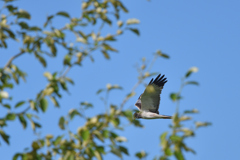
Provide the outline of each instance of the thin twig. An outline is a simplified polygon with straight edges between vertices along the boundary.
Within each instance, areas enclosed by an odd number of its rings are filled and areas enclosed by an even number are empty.
[[[142,82],[142,80],[139,80],[134,86],[131,90],[130,94],[131,93],[133,93],[136,89]],[[131,98],[126,96],[122,102],[120,106],[120,111],[121,111],[124,105],[124,104]]]
[[[10,58],[10,59],[6,64],[3,69],[6,69],[8,66],[9,68],[9,66],[15,58],[16,58],[25,53],[26,52],[22,51],[21,52],[17,54]]]
[[[20,115],[26,113],[30,108],[30,106],[28,107],[24,110],[22,112],[16,113],[16,115]]]

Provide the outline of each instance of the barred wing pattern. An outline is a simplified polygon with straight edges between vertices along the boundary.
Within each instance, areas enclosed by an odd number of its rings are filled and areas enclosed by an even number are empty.
[[[162,75],[160,74],[154,79],[156,80],[152,79],[151,80],[145,90],[143,94],[141,94],[137,101],[135,105],[140,111],[144,111],[151,112],[159,114],[158,109],[159,109],[160,101],[160,95],[164,85],[167,81],[167,78],[163,77],[166,75]]]

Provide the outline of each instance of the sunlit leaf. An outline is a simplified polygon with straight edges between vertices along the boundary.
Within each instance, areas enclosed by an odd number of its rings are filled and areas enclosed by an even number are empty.
[[[188,71],[185,76],[187,78],[188,77],[193,73],[194,73],[198,72],[198,68],[196,67],[191,67]]]
[[[51,80],[53,77],[51,73],[49,72],[44,72],[43,76],[44,75],[48,80]]]
[[[134,96],[135,95],[137,94],[134,92],[132,92],[128,94],[127,97],[128,98],[130,98]]]
[[[209,122],[195,122],[195,124],[196,128],[208,126],[213,124]]]
[[[94,150],[94,154],[97,159],[98,160],[102,160],[102,157],[98,150]]]
[[[147,155],[148,154],[144,151],[142,151],[137,153],[134,155],[140,159],[145,158]]]
[[[59,107],[59,103],[58,102],[54,96],[50,96],[50,99],[54,105],[54,106]]]
[[[0,98],[5,98],[5,99],[9,98],[9,96],[8,92],[4,91],[0,91]]]
[[[126,23],[128,25],[135,24],[139,24],[140,22],[141,21],[135,18],[131,18],[133,19],[128,19]]]
[[[127,140],[127,138],[122,136],[118,136],[118,138],[117,136],[115,140],[118,142],[126,142]]]

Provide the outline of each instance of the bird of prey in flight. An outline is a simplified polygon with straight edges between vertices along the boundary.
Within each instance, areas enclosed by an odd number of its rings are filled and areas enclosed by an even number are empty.
[[[158,109],[159,109],[160,101],[160,95],[164,85],[167,81],[167,78],[163,77],[165,76],[160,74],[155,78],[155,80],[152,78],[145,90],[140,96],[135,104],[135,105],[139,110],[139,112],[135,112],[133,116],[138,119],[140,118],[147,119],[171,119],[172,117],[173,116],[161,115],[160,116]]]

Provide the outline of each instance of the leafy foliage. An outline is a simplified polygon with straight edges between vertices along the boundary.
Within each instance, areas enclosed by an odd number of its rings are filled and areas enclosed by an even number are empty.
[[[13,0],[3,0],[4,4],[1,10],[0,25],[0,49],[6,49],[11,47],[8,39],[21,44],[19,52],[7,61],[5,65],[0,70],[0,106],[8,111],[4,116],[0,118],[0,137],[6,144],[10,144],[10,133],[6,133],[5,127],[12,121],[18,120],[24,129],[30,124],[35,134],[37,129],[41,128],[40,120],[38,116],[39,112],[47,114],[50,102],[56,107],[61,107],[60,100],[64,92],[70,93],[68,86],[75,83],[67,74],[73,67],[77,66],[81,67],[83,61],[88,58],[93,62],[95,61],[95,53],[101,53],[105,59],[110,60],[111,54],[119,51],[111,45],[119,36],[129,31],[139,36],[141,32],[134,26],[140,23],[139,19],[132,18],[125,21],[120,19],[120,13],[128,13],[128,10],[120,0],[108,0],[104,1],[96,0],[87,0],[82,2],[82,12],[80,17],[73,17],[68,13],[64,11],[60,11],[55,14],[47,16],[43,26],[30,26],[31,14],[26,11],[15,6]],[[124,155],[130,156],[128,149],[124,144],[128,138],[119,135],[117,131],[125,129],[124,123],[128,123],[136,127],[143,127],[140,121],[133,119],[131,110],[124,109],[126,102],[135,95],[136,88],[143,83],[146,78],[156,75],[157,73],[151,72],[151,68],[157,58],[162,58],[169,59],[168,55],[158,50],[154,55],[153,60],[149,65],[143,57],[141,66],[137,67],[139,74],[138,81],[134,86],[131,91],[128,92],[120,105],[112,104],[108,105],[108,96],[114,90],[122,90],[122,86],[107,84],[105,88],[97,90],[97,95],[101,96],[105,94],[105,97],[101,97],[104,103],[106,109],[105,113],[98,114],[92,117],[86,117],[82,111],[90,108],[94,108],[93,104],[89,102],[80,102],[80,109],[75,108],[70,110],[68,114],[60,117],[58,125],[60,129],[67,132],[67,134],[55,135],[49,134],[32,142],[30,149],[20,153],[16,153],[13,158],[14,160],[19,159],[29,160],[36,159],[45,159],[47,160],[57,158],[66,160],[103,159],[106,154],[112,154],[122,159]],[[13,63],[16,58],[21,58],[22,55],[29,54],[34,57],[44,68],[48,69],[47,58],[57,58],[59,48],[64,48],[65,54],[62,63],[62,68],[52,73],[48,71],[44,72],[43,75],[47,81],[46,87],[41,89],[34,98],[27,98],[14,103],[14,106],[11,105],[12,98],[9,94],[9,89],[13,89],[19,85],[22,80],[26,81],[27,76],[26,71],[21,70],[20,67]],[[192,119],[184,114],[197,113],[197,110],[190,110],[181,115],[177,111],[174,117],[172,127],[171,125],[172,135],[165,131],[160,138],[163,154],[159,159],[168,159],[166,158],[173,155],[178,159],[185,159],[182,150],[196,153],[185,144],[185,139],[194,136],[195,131],[183,127],[182,122]],[[185,81],[192,73],[197,72],[197,68],[193,66],[186,74],[179,92],[170,94],[172,101],[177,102],[177,108],[182,97],[181,92],[182,88],[188,84],[199,85],[197,81]],[[76,116],[85,122],[84,126],[79,127],[77,131],[70,131],[69,126]],[[52,22],[57,17],[67,19],[68,23],[56,28]],[[114,24],[117,28],[115,32],[104,35],[102,33],[106,26],[113,26]],[[138,159],[142,159],[146,158],[148,154],[143,151],[134,154]],[[210,125],[208,122],[195,122],[196,129],[202,127]],[[96,28],[91,32],[84,32],[85,27],[91,27]],[[75,35],[75,41],[69,43],[69,35]]]

